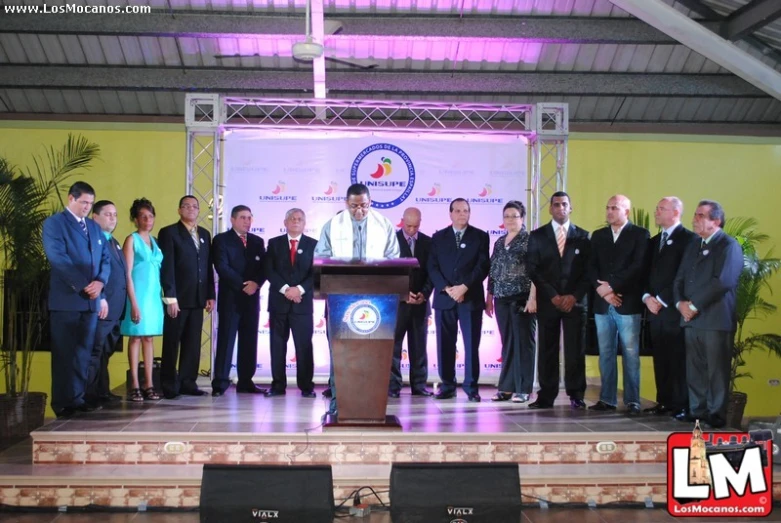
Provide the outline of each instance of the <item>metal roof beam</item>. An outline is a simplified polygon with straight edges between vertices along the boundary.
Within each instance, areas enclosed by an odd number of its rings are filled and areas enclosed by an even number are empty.
[[[765,98],[765,93],[732,75],[617,73],[555,73],[527,72],[497,73],[467,72],[354,71],[332,70],[328,74],[328,88],[331,93],[391,93],[446,94],[450,93],[496,95],[612,96],[748,97]],[[185,69],[177,68],[54,66],[3,65],[0,69],[0,88],[81,89],[109,89],[116,90],[248,93],[289,92],[308,93],[312,91],[312,71],[221,68],[205,68]]]
[[[543,17],[437,16],[343,16],[331,15],[325,19],[324,34],[330,35],[340,30],[339,36],[465,38],[493,38],[558,43],[590,43],[676,45],[676,41],[658,30],[639,20],[617,18]],[[234,13],[177,11],[173,14],[157,10],[152,13],[134,16],[121,16],[94,14],[88,16],[69,14],[46,16],[32,14],[0,16],[0,33],[61,34],[216,38],[223,37],[247,37],[267,35],[304,35],[304,17],[247,15]],[[704,22],[709,28],[718,29],[718,22]]]
[[[681,12],[660,0],[609,0],[616,6],[664,32],[687,47],[720,65],[753,85],[781,101],[781,73],[775,70],[723,38],[707,29]]]
[[[755,0],[737,10],[725,19],[722,30],[722,35],[731,41],[735,41],[753,33],[768,24],[781,17],[781,3],[777,0]]]

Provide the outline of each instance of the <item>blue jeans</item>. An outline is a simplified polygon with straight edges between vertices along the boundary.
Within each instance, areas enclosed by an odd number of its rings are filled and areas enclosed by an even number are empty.
[[[640,381],[640,368],[639,349],[641,318],[641,314],[623,315],[618,313],[613,306],[609,306],[607,314],[596,314],[595,319],[599,348],[599,365],[601,377],[601,384],[600,401],[613,406],[617,406],[617,355],[618,341],[620,337],[623,348],[623,366],[624,394],[623,398],[625,406],[640,405],[639,385]]]

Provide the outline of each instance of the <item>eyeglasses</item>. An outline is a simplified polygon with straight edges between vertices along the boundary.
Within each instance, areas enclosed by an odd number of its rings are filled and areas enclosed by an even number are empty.
[[[199,205],[197,204],[182,204],[180,208],[185,209],[199,209]]]
[[[365,210],[369,208],[371,204],[369,201],[368,203],[356,204],[349,204],[349,208],[352,210],[363,209]]]

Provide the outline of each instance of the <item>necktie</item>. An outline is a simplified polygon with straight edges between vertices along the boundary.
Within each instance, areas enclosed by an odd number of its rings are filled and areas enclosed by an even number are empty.
[[[701,243],[700,252],[701,252],[706,249],[707,245],[707,244],[704,239],[700,241],[702,242]]]
[[[297,250],[297,246],[298,240],[291,239],[290,242],[290,258],[291,264],[294,264],[296,258]]]
[[[660,253],[667,241],[668,237],[668,233],[666,231],[664,232],[663,232],[659,248]]]
[[[566,243],[566,238],[565,233],[563,227],[559,227],[557,235],[557,245],[560,257],[563,257]]]
[[[89,238],[88,230],[86,224],[85,220],[81,219],[79,222],[83,232],[86,237]]]
[[[410,237],[408,239],[408,243],[410,251],[413,257],[414,257],[414,238]]]
[[[246,235],[240,235],[240,237],[244,247],[246,248],[247,246],[247,239]]]
[[[194,243],[196,250],[199,250],[200,247],[199,242],[197,231],[197,227],[194,227],[194,228],[190,230],[190,234]]]
[[[460,245],[462,236],[462,232],[460,231],[459,231],[455,233],[455,237],[457,246],[458,248]]]

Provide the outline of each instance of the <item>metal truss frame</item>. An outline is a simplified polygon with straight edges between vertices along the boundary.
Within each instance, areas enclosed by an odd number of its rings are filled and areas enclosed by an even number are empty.
[[[568,105],[563,103],[515,104],[493,104],[365,100],[251,98],[209,94],[187,94],[185,104],[185,120],[187,132],[186,193],[194,195],[209,212],[200,215],[200,223],[215,234],[219,231],[222,219],[221,140],[224,132],[237,129],[360,131],[377,131],[399,133],[497,134],[526,136],[529,148],[528,183],[529,196],[528,223],[530,228],[537,228],[553,192],[567,189]],[[210,348],[205,354],[211,354],[214,319],[210,316],[205,319],[201,346]]]

